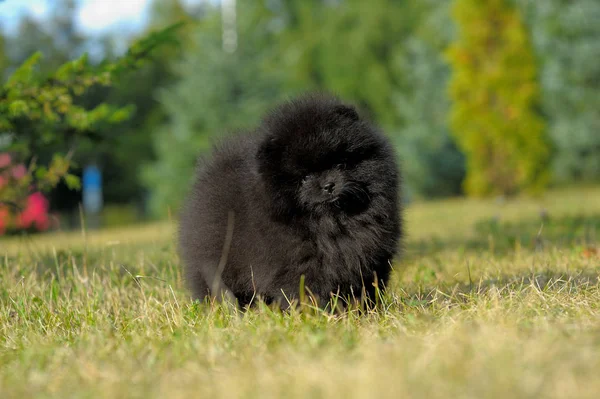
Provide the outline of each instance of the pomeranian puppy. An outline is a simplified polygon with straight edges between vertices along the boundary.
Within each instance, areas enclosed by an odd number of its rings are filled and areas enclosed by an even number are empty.
[[[199,161],[195,181],[180,215],[179,247],[189,285],[196,298],[227,296],[245,307],[259,296],[268,303],[277,302],[284,309],[300,297],[301,279],[306,293],[322,303],[328,301],[333,293],[349,299],[366,298],[373,300],[377,289],[383,290],[388,282],[392,261],[399,247],[402,231],[399,197],[399,172],[393,147],[382,133],[358,114],[355,108],[327,94],[310,94],[282,104],[269,113],[255,131],[227,138],[214,148],[212,156]]]

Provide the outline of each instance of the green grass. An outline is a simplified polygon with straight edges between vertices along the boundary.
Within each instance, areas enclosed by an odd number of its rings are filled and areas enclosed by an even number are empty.
[[[501,205],[493,201],[455,200],[414,204],[406,209],[407,237],[404,259],[397,263],[390,289],[382,308],[361,316],[356,313],[336,314],[312,312],[281,314],[262,306],[243,315],[230,309],[192,303],[185,292],[169,224],[81,233],[67,233],[0,240],[0,398],[46,397],[224,397],[380,397],[384,398],[511,397],[596,397],[600,391],[600,241],[600,186],[551,192],[541,200],[520,199]],[[547,210],[548,218],[540,217],[540,205]]]

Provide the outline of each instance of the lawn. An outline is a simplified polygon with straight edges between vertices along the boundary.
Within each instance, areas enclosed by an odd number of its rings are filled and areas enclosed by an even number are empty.
[[[168,223],[94,232],[60,233],[0,240],[0,398],[46,397],[149,397],[174,398],[365,397],[484,398],[597,397],[600,390],[600,186],[552,191],[539,200],[521,198],[507,202],[457,199],[410,204],[406,210],[406,240],[404,254],[396,264],[388,295],[380,308],[362,316],[355,311],[343,314],[309,311],[281,314],[263,306],[243,314],[229,308],[192,303],[185,290],[173,241],[174,228]]]

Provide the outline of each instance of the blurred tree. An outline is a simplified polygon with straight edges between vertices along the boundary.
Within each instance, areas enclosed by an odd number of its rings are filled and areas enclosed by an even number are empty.
[[[543,1],[519,0],[518,3],[523,10],[531,27],[533,42],[541,62],[541,82],[543,90],[543,107],[549,126],[549,135],[553,142],[555,151],[553,155],[553,176],[557,182],[562,183],[580,180],[600,180],[600,0],[579,0],[575,2],[567,0],[547,0]]]
[[[108,102],[119,105],[132,104],[134,108],[131,118],[105,134],[105,139],[100,148],[96,145],[93,149],[100,158],[106,182],[104,189],[105,200],[112,203],[143,202],[145,198],[145,191],[141,176],[143,165],[155,159],[154,147],[152,141],[152,132],[167,121],[168,115],[157,96],[158,90],[174,83],[177,79],[172,68],[180,59],[189,46],[191,32],[195,24],[195,20],[201,17],[203,9],[188,11],[181,0],[154,0],[150,10],[150,23],[141,36],[145,35],[154,30],[182,21],[186,23],[177,33],[177,44],[159,47],[155,53],[154,62],[135,71],[118,85],[104,89],[104,93],[95,93],[101,98],[107,98]],[[120,38],[105,38],[103,49],[109,59],[114,59],[118,53],[115,42]]]
[[[127,53],[118,60],[95,67],[89,64],[86,56],[64,64],[51,74],[41,74],[36,71],[43,54],[37,52],[22,64],[0,88],[0,151],[13,154],[22,160],[29,160],[30,166],[27,172],[18,178],[19,184],[4,185],[0,193],[0,200],[4,205],[10,204],[16,208],[25,199],[32,188],[43,191],[53,188],[63,179],[71,187],[78,187],[78,179],[69,173],[70,155],[64,156],[55,152],[47,163],[37,157],[42,150],[56,146],[62,147],[63,153],[72,150],[78,139],[93,138],[101,128],[102,124],[115,124],[129,117],[128,107],[116,107],[103,103],[91,108],[80,105],[75,101],[93,86],[111,84],[116,78],[132,68],[136,68],[147,60],[158,45],[171,41],[173,32],[179,26],[172,26],[152,34],[134,43]]]
[[[401,157],[406,194],[428,197],[456,195],[461,193],[461,184],[465,175],[464,157],[456,146],[447,126],[447,116],[449,109],[449,99],[444,89],[450,76],[450,70],[442,55],[454,36],[454,31],[449,12],[451,1],[425,0],[416,0],[418,7],[414,18],[417,26],[403,44],[402,70],[406,80],[406,88],[395,92],[395,107],[403,122],[399,127],[391,131]]]
[[[392,2],[385,0],[364,1],[350,0],[333,2],[315,0],[301,2],[277,1],[276,13],[281,16],[279,24],[283,33],[280,65],[285,65],[286,89],[293,92],[309,89],[326,89],[356,103],[391,135],[399,150],[408,188],[411,193],[428,196],[454,194],[460,192],[460,183],[464,174],[464,162],[447,129],[445,120],[448,101],[441,89],[448,78],[448,69],[439,53],[448,45],[451,36],[450,21],[447,12],[449,1],[415,0]]]
[[[548,180],[547,166],[549,155],[549,149],[544,132],[544,122],[536,112],[538,97],[538,88],[536,80],[536,66],[531,46],[519,13],[507,0],[491,0],[484,2],[476,0],[454,0],[453,15],[458,27],[458,38],[451,47],[448,54],[453,70],[449,88],[453,102],[451,112],[451,128],[467,158],[466,193],[475,195],[496,194],[510,195],[523,190],[535,191],[543,188]]]
[[[50,73],[66,62],[83,55],[86,38],[78,33],[75,26],[75,18],[76,4],[74,0],[59,0],[55,4],[49,17],[45,20],[37,20],[28,15],[19,23],[16,34],[7,39],[10,44],[8,52],[13,70],[24,62],[36,52],[40,52],[44,57],[44,62],[37,67],[39,73]]]
[[[59,55],[66,56],[66,61],[82,54],[87,43],[88,38],[79,32],[76,25],[76,13],[78,8],[76,0],[57,0],[53,7],[45,29],[52,39],[51,45]],[[45,54],[45,57],[50,57],[51,54]],[[55,65],[49,64],[48,67],[55,67]]]
[[[266,109],[280,94],[278,73],[271,71],[267,73],[268,63],[273,60],[272,50],[276,49],[277,38],[272,30],[257,27],[268,27],[272,14],[263,2],[239,3],[238,22],[239,38],[237,50],[231,54],[222,50],[220,16],[217,9],[207,10],[208,14],[195,29],[191,45],[182,61],[176,65],[175,72],[182,78],[170,88],[161,92],[159,97],[168,115],[168,122],[156,132],[153,143],[158,159],[145,169],[144,178],[152,192],[152,209],[156,215],[165,215],[169,209],[177,211],[189,186],[198,155],[209,148],[212,140],[229,130],[250,127],[256,123]]]
[[[6,46],[7,48],[7,41],[5,36],[0,29],[0,82],[4,82],[4,80],[10,65],[10,61],[8,56]]]
[[[90,40],[76,29],[75,15],[77,10],[77,6],[75,0],[58,0],[53,5],[48,17],[44,19],[35,19],[30,16],[25,16],[18,26],[16,34],[8,38],[9,72],[13,72],[20,65],[37,52],[43,55],[43,62],[38,63],[35,68],[35,72],[41,79],[51,74],[62,65],[81,56],[90,44]],[[48,194],[53,210],[61,212],[76,208],[80,200],[79,190],[71,190],[62,180]],[[42,145],[30,149],[35,155],[38,162],[45,164],[51,161],[54,153],[64,151],[64,143],[56,142]],[[84,94],[74,99],[76,105],[89,109],[93,108],[103,102],[105,98],[94,86],[88,88]],[[71,159],[71,173],[78,176],[77,161],[89,158],[90,154],[86,149],[85,140],[80,137],[78,141],[78,150]]]
[[[402,56],[402,44],[415,24],[415,2],[391,2],[387,0],[374,0],[367,2],[359,0],[347,0],[339,2],[313,0],[304,2],[281,1],[279,13],[283,15],[282,58],[286,71],[286,88],[294,92],[310,89],[326,89],[356,103],[379,123],[385,126],[396,126],[400,123],[399,114],[394,110],[392,98],[394,90],[406,84],[399,60]]]

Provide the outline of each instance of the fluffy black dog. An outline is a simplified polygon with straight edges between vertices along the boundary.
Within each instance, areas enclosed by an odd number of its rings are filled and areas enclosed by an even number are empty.
[[[215,148],[212,157],[199,162],[195,183],[181,213],[179,237],[180,251],[190,285],[196,297],[228,295],[238,300],[240,305],[247,305],[258,295],[268,302],[276,301],[284,307],[299,296],[302,274],[307,295],[311,293],[319,300],[327,301],[332,293],[357,299],[365,294],[372,299],[377,287],[382,290],[388,281],[392,259],[396,253],[401,235],[401,222],[399,204],[399,174],[392,146],[381,132],[359,116],[354,108],[324,94],[311,94],[283,104],[268,115],[253,133],[230,137]]]

